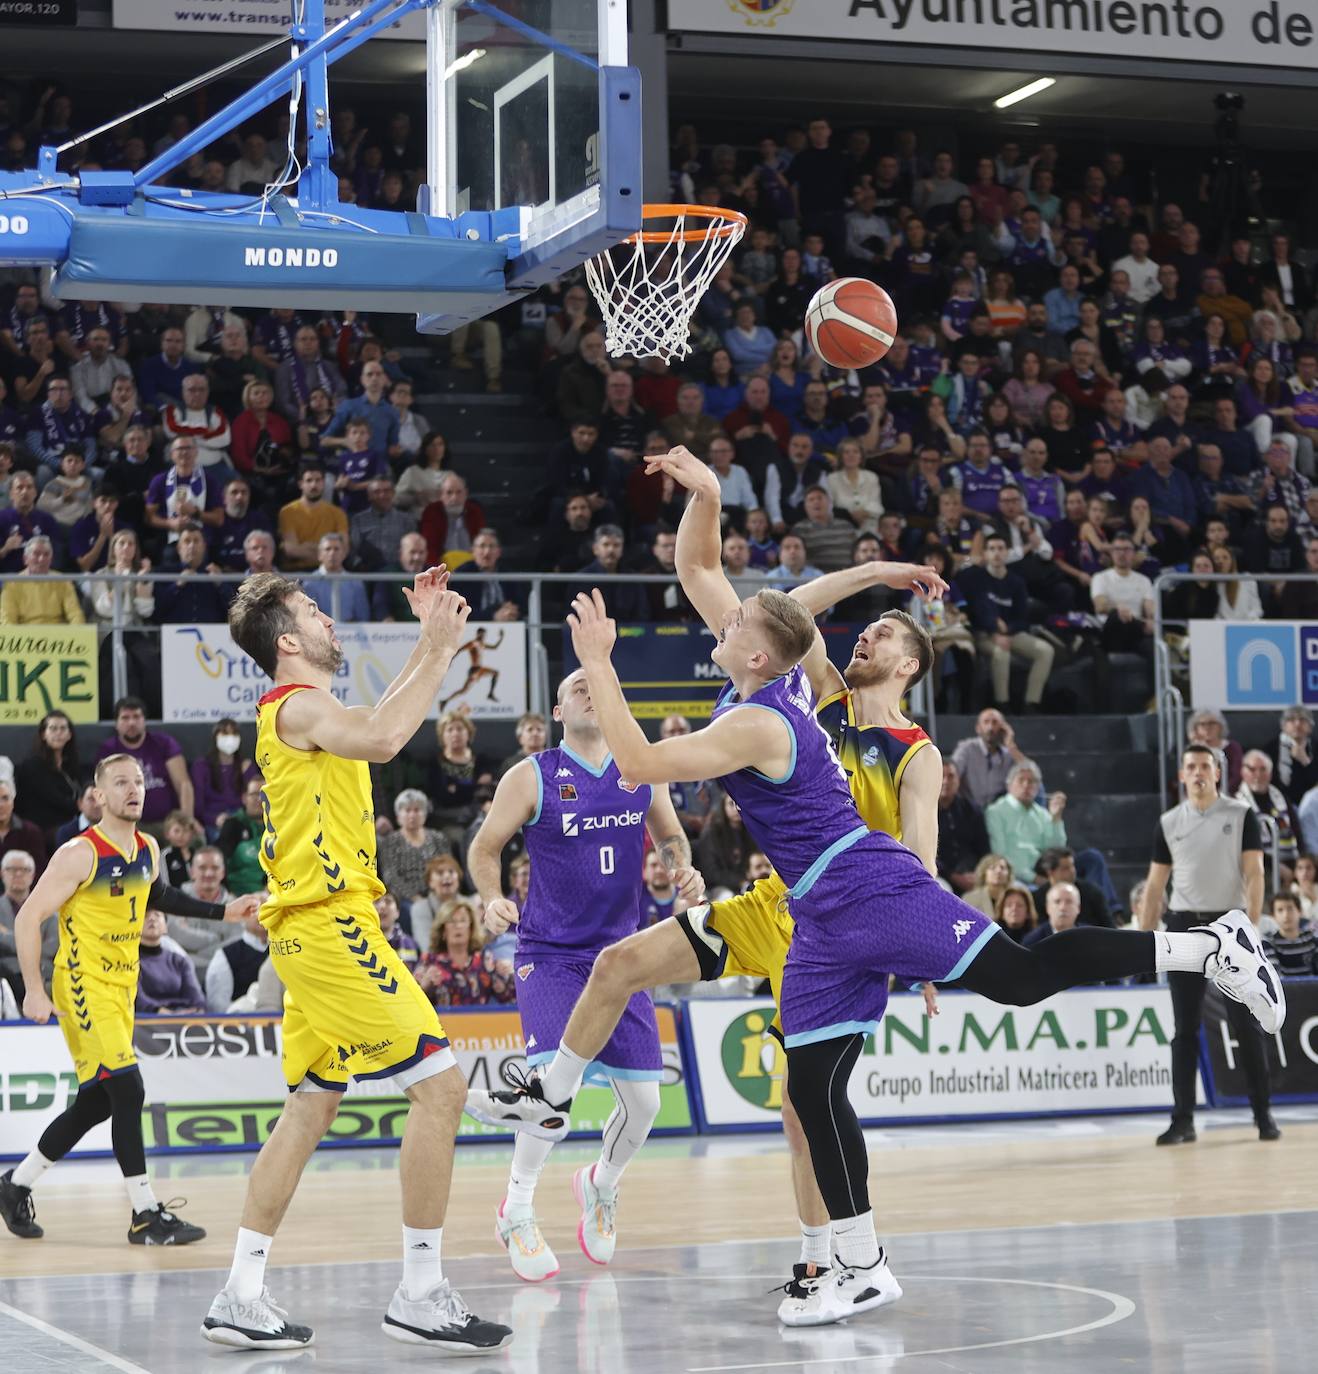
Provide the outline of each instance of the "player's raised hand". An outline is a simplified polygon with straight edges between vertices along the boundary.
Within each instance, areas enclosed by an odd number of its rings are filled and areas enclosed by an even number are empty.
[[[22,1008],[24,1017],[39,1024],[46,1024],[52,1017],[59,1018],[62,1014],[57,1011],[44,990],[40,986],[27,989]]]
[[[877,566],[880,584],[898,590],[912,591],[924,601],[942,597],[948,591],[948,584],[937,572],[927,566],[904,563],[879,562]]]
[[[499,897],[491,901],[485,908],[482,919],[486,929],[493,935],[498,936],[506,932],[510,926],[519,923],[520,915],[514,902],[507,898]]]
[[[697,904],[704,898],[706,887],[704,878],[700,871],[692,867],[679,867],[672,872],[672,880],[679,894],[689,906]]]
[[[223,920],[227,923],[244,921],[249,917],[258,913],[263,903],[264,898],[260,892],[254,892],[234,899],[226,904]]]
[[[580,593],[574,599],[572,609],[567,618],[572,636],[573,646],[579,661],[608,662],[616,639],[616,624],[608,616],[603,597],[598,588],[589,593]]]
[[[462,641],[471,608],[465,598],[458,593],[448,590],[442,590],[420,604],[417,609],[423,635],[432,648],[447,651],[456,650]]]
[[[447,589],[449,574],[446,565],[442,564],[424,570],[416,575],[412,588],[403,587],[402,591],[417,619],[421,618],[419,607],[424,603],[428,604],[441,592]]]
[[[647,475],[661,472],[671,477],[684,488],[694,491],[702,490],[713,491],[718,490],[718,482],[710,467],[684,446],[679,445],[662,455],[652,455],[645,457]]]

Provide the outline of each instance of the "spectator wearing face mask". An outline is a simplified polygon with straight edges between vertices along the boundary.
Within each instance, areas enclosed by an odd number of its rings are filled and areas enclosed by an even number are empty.
[[[236,721],[228,717],[214,725],[210,750],[192,762],[190,770],[194,793],[194,813],[213,839],[229,816],[242,811],[244,780],[255,768],[252,758],[243,756],[240,729]]]

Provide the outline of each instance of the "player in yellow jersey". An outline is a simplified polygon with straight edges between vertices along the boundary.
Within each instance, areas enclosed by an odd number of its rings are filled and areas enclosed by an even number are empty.
[[[745,894],[698,907],[659,923],[602,951],[563,1035],[559,1052],[538,1084],[544,1100],[515,1091],[491,1094],[475,1089],[467,1097],[477,1119],[496,1111],[512,1129],[541,1124],[545,1114],[560,1116],[579,1086],[575,1060],[590,1061],[599,1035],[607,1038],[632,993],[665,984],[747,975],[768,979],[777,1004],[793,929],[783,882],[773,872]],[[863,821],[871,828],[893,835],[918,854],[930,874],[935,871],[941,756],[929,737],[903,714],[900,704],[932,664],[933,650],[928,632],[904,611],[889,611],[860,634],[844,676],[830,667],[835,683],[816,705],[817,718],[832,739]],[[827,1269],[831,1262],[829,1217],[815,1177],[806,1140],[786,1089],[786,1060],[780,1056],[775,1072],[783,1074],[782,1116],[791,1155],[793,1185],[802,1229],[802,1250],[779,1315],[804,1294],[802,1283]],[[814,615],[870,586],[939,591],[942,579],[923,566],[874,561],[814,579],[790,593]],[[935,1010],[933,988],[925,985],[926,1007]],[[770,1032],[782,1041],[776,1016]]]
[[[369,763],[390,761],[413,736],[431,709],[466,628],[469,606],[447,587],[447,571],[442,566],[421,573],[404,593],[420,625],[417,644],[403,669],[374,707],[344,707],[329,690],[343,656],[332,622],[297,583],[267,572],[242,583],[228,619],[233,639],[275,683],[259,704],[256,760],[264,776],[264,831],[259,858],[269,881],[261,918],[269,933],[270,956],[284,988],[283,1069],[290,1091],[284,1111],[253,1165],[230,1274],[203,1323],[202,1335],[219,1345],[286,1350],[311,1344],[312,1330],[289,1322],[265,1286],[265,1267],[273,1239],[307,1161],[334,1119],[349,1077],[387,1080],[411,1100],[399,1160],[403,1199],[403,1277],[383,1319],[388,1336],[449,1354],[474,1355],[503,1348],[513,1339],[510,1328],[476,1318],[442,1276],[440,1245],[465,1084],[434,1008],[381,932],[374,901],[385,891],[376,870],[376,836]]]
[[[0,1213],[10,1232],[24,1239],[41,1238],[30,1193],[39,1178],[95,1126],[110,1119],[114,1154],[124,1177],[132,1209],[128,1240],[135,1245],[185,1244],[202,1239],[205,1233],[156,1201],[146,1170],[141,1117],[145,1090],[133,1047],[133,1011],[138,979],[139,937],[148,906],[174,914],[239,921],[258,910],[259,898],[249,895],[223,905],[200,901],[163,883],[156,840],[138,830],[146,786],[140,764],[129,755],[115,754],[100,761],[94,773],[94,795],[103,812],[101,821],[60,847],[16,918],[15,939],[25,985],[24,1016],[42,1025],[56,1016],[73,1060],[79,1088],[72,1104],[45,1129],[35,1150],[0,1179]],[[59,941],[50,996],[43,987],[40,962],[43,922],[59,915]]]

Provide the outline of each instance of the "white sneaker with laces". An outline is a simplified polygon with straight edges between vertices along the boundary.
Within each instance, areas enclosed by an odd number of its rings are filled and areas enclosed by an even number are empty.
[[[1268,1034],[1275,1034],[1283,1025],[1286,1014],[1286,1001],[1282,981],[1270,965],[1253,925],[1243,911],[1236,909],[1203,927],[1218,937],[1219,951],[1207,960],[1204,973],[1224,995],[1244,1005]]]
[[[870,1267],[838,1267],[827,1272],[820,1281],[807,1280],[812,1285],[808,1294],[797,1302],[786,1315],[780,1307],[780,1316],[786,1325],[795,1327],[827,1325],[895,1302],[902,1297],[902,1290],[888,1266],[885,1252],[881,1247],[878,1260]]]
[[[557,1275],[560,1267],[555,1255],[543,1235],[533,1212],[529,1210],[510,1212],[506,1197],[501,1203],[496,1216],[496,1236],[507,1251],[514,1271],[519,1278],[531,1283],[538,1283]]]
[[[514,1334],[510,1327],[480,1319],[470,1312],[459,1294],[445,1279],[420,1299],[408,1299],[400,1286],[391,1299],[382,1327],[385,1334],[401,1342],[427,1346],[438,1354],[458,1356],[482,1355],[502,1349],[511,1343]]]
[[[545,1101],[539,1077],[526,1074],[517,1063],[504,1066],[502,1075],[508,1088],[500,1090],[469,1089],[466,1097],[465,1112],[478,1122],[528,1134],[538,1139],[555,1142],[567,1135],[570,1129],[569,1103],[558,1106]]]
[[[817,1285],[827,1279],[832,1271],[826,1266],[816,1265],[814,1275],[806,1272],[811,1266],[799,1261],[793,1267],[793,1277],[776,1291],[783,1291],[786,1295],[779,1304],[778,1319],[787,1326],[797,1325],[796,1317],[801,1310],[801,1306],[812,1293]]]
[[[211,1342],[225,1346],[248,1349],[290,1350],[311,1345],[315,1339],[311,1327],[290,1324],[287,1320],[288,1313],[275,1303],[268,1288],[263,1288],[258,1298],[250,1301],[241,1300],[226,1288],[221,1290],[214,1300],[201,1328],[201,1334]]]
[[[579,1245],[586,1257],[597,1265],[608,1265],[612,1260],[616,1244],[616,1222],[617,1192],[607,1192],[598,1188],[593,1181],[594,1165],[587,1165],[575,1172],[572,1182],[573,1193],[582,1211],[578,1232]]]

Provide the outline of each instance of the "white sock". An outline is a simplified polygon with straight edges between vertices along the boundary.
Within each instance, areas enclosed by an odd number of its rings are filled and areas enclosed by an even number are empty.
[[[833,1238],[839,1258],[846,1267],[870,1267],[878,1261],[880,1249],[874,1226],[872,1210],[858,1216],[844,1219],[834,1219],[831,1224]]]
[[[403,1225],[403,1269],[402,1288],[404,1296],[410,1300],[420,1300],[442,1281],[441,1248],[442,1228],[422,1229]]]
[[[252,1301],[259,1297],[264,1287],[264,1275],[273,1237],[240,1227],[237,1234],[233,1261],[225,1288],[241,1301]]]
[[[31,1189],[45,1172],[52,1167],[55,1162],[42,1155],[39,1150],[34,1149],[13,1169],[11,1181],[17,1186]]]
[[[594,1166],[591,1176],[591,1181],[598,1190],[607,1194],[616,1193],[625,1165],[617,1165],[609,1162],[601,1157]]]
[[[1207,931],[1192,931],[1181,933],[1160,931],[1155,933],[1155,970],[1159,972],[1176,971],[1202,974],[1208,958],[1218,952],[1220,945],[1217,936]]]
[[[526,1134],[519,1134],[516,1141],[512,1166],[510,1172],[505,1213],[516,1211],[531,1211],[534,1191],[545,1163],[553,1147],[553,1142],[543,1141]]]
[[[799,1262],[803,1264],[813,1264],[821,1268],[829,1268],[833,1262],[830,1249],[831,1223],[825,1223],[821,1226],[811,1226],[801,1222],[802,1243]]]
[[[553,1105],[568,1104],[580,1089],[589,1061],[575,1054],[565,1044],[561,1043],[541,1080],[545,1099]]]
[[[124,1181],[133,1211],[140,1212],[156,1208],[159,1204],[151,1185],[148,1175],[143,1174],[138,1176],[125,1176]]]

